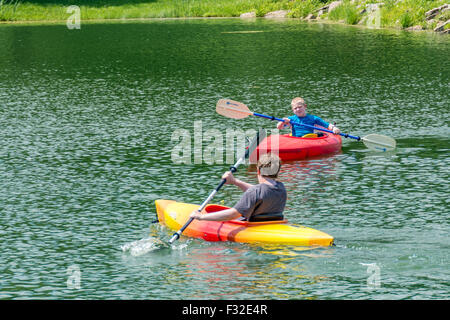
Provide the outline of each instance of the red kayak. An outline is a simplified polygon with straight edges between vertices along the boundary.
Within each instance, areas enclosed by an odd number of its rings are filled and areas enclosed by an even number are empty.
[[[259,145],[251,157],[251,159],[255,159],[256,154],[259,155],[266,153],[272,152],[276,153],[278,150],[278,155],[280,159],[286,161],[301,160],[307,158],[338,153],[341,149],[342,143],[341,136],[327,133],[323,133],[323,135],[319,137],[294,137],[288,134],[280,135],[272,135],[264,139]]]

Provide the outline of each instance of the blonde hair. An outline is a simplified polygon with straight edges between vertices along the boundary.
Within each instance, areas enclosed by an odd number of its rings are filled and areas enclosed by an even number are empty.
[[[261,176],[271,178],[277,178],[279,172],[281,167],[281,162],[280,158],[276,155],[271,153],[266,153],[259,157],[257,164],[257,168]]]
[[[291,106],[293,106],[297,104],[297,103],[301,103],[306,106],[306,103],[304,99],[300,97],[298,97],[294,98],[291,102]]]

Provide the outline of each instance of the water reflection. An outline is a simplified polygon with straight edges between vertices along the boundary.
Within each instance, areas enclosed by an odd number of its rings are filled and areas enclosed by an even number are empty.
[[[339,199],[339,184],[342,160],[346,156],[338,155],[326,157],[318,159],[300,161],[288,163],[284,163],[280,172],[279,178],[285,185],[288,195],[285,211],[285,215],[290,222],[304,225],[327,232],[321,229],[324,221],[317,225],[317,220],[309,220],[310,216],[323,217],[329,215],[330,209],[337,206]]]
[[[190,245],[194,245],[180,262],[186,269],[184,274],[179,276],[184,283],[191,283],[190,299],[231,299],[238,297],[245,299],[304,299],[313,298],[311,286],[328,279],[326,275],[318,275],[310,271],[303,263],[302,257],[317,259],[326,258],[334,249],[285,247],[233,244],[194,244],[195,242]],[[209,288],[205,293],[205,287]]]
[[[377,261],[382,267],[382,292],[362,293],[367,298],[429,297],[440,299],[448,296],[448,206],[449,130],[448,126],[449,74],[444,66],[450,47],[446,37],[379,30],[364,30],[292,21],[241,21],[237,19],[90,24],[83,32],[71,32],[60,26],[0,26],[0,124],[1,229],[4,260],[2,298],[88,298],[189,299],[193,291],[197,297],[238,299],[315,297],[326,299],[355,297],[368,276],[359,263]],[[133,254],[118,247],[145,237],[155,212],[152,200],[163,198],[201,204],[229,166],[175,166],[170,160],[170,136],[174,130],[191,126],[195,118],[224,133],[227,128],[253,129],[270,124],[264,119],[226,120],[217,116],[213,107],[219,98],[234,98],[264,113],[283,117],[290,112],[289,101],[299,94],[311,101],[310,112],[335,121],[342,130],[359,135],[373,132],[395,137],[399,148],[394,154],[377,155],[366,151],[361,143],[343,140],[343,154],[284,165],[280,178],[288,188],[287,220],[327,232],[347,247],[308,250],[262,249],[247,245],[227,243],[209,243],[183,238],[170,248],[144,240],[135,244]],[[68,291],[65,271],[70,264],[78,264],[83,274],[82,291]],[[242,193],[232,188],[224,188],[215,200],[232,206]],[[239,169],[238,177],[256,183],[255,169]],[[262,29],[263,33],[225,34],[221,32]],[[166,229],[160,234],[149,234],[162,240],[172,234]],[[397,263],[405,257],[423,257],[425,251],[427,259],[410,258],[407,264]],[[209,278],[216,284],[212,291]]]
[[[146,247],[151,239],[156,244],[152,237],[129,243],[122,246],[123,254],[122,259],[125,268],[134,270],[140,273],[142,278],[154,277],[158,269],[163,268],[167,271],[159,276],[159,281],[164,282],[167,289],[164,294],[173,299],[238,299],[314,299],[313,288],[322,282],[330,281],[327,275],[318,273],[311,268],[311,259],[327,259],[334,255],[335,248],[285,246],[258,244],[212,243],[183,238],[173,247],[161,246],[155,250],[150,250],[139,255],[133,254],[131,247]],[[188,294],[184,289],[189,287]]]
[[[295,190],[298,186],[307,184],[307,187],[319,190],[324,187],[324,185],[336,179],[336,171],[341,159],[335,155],[332,156],[325,157],[315,160],[307,160],[283,163],[280,173],[280,179],[286,186],[291,191]]]

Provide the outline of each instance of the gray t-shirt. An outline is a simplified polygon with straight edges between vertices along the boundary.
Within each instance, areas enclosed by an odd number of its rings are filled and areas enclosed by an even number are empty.
[[[283,183],[275,180],[268,180],[271,185],[264,183],[252,186],[245,191],[242,197],[234,207],[238,212],[242,214],[245,219],[249,221],[274,220],[279,220],[283,219],[283,212],[287,198],[287,194]]]

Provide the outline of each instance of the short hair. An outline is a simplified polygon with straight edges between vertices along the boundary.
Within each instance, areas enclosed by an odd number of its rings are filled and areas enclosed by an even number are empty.
[[[300,97],[298,97],[294,98],[291,102],[291,106],[292,106],[300,102],[301,103],[305,105],[306,105],[306,103],[304,99]]]
[[[279,172],[281,167],[281,162],[280,158],[276,155],[271,153],[267,153],[260,156],[257,163],[257,168],[259,171],[261,176],[271,178],[277,178]]]

